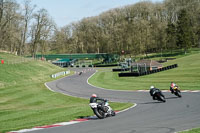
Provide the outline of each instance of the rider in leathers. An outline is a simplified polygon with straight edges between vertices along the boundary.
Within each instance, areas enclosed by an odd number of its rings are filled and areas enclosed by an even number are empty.
[[[105,101],[106,103],[107,101],[108,100],[97,97],[97,95],[96,94],[92,94],[92,96],[90,98],[90,103],[97,103],[98,101],[102,101],[100,103],[102,106],[102,109],[105,113],[106,111],[103,107],[105,105]]]
[[[97,97],[97,95],[96,94],[92,94],[92,96],[90,98],[90,103],[97,103],[98,100],[104,102],[107,100]]]
[[[159,91],[162,96],[164,97],[163,93],[157,88],[156,88],[153,86],[151,86],[150,89],[150,94],[153,98],[153,100],[156,100],[156,95],[154,93],[155,91]]]
[[[170,90],[173,95],[174,91],[174,87],[177,86],[174,82],[171,82],[170,89]]]

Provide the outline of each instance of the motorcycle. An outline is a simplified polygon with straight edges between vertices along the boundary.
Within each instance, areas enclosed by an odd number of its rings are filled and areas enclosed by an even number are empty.
[[[83,74],[82,73],[82,72],[83,71],[79,72],[79,75]]]
[[[179,97],[182,97],[181,92],[178,86],[175,86],[173,89],[175,95]]]
[[[104,119],[106,117],[111,116],[115,116],[116,114],[109,105],[108,101],[104,101],[106,102],[96,103],[91,103],[89,104],[95,115],[100,119]]]
[[[161,93],[159,90],[157,90],[153,92],[153,96],[154,94],[156,98],[156,100],[164,102],[166,102],[165,98]]]

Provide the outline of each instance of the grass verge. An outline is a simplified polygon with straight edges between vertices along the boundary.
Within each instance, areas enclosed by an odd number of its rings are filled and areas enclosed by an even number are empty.
[[[118,77],[118,73],[117,72],[113,72],[110,70],[102,70],[97,73],[91,78],[89,79],[89,83],[90,83],[96,86],[109,89],[122,90],[134,90],[147,89],[150,87],[149,86],[153,85],[161,89],[169,89],[169,88],[171,81],[173,81],[178,84],[181,88],[183,90],[199,90],[200,88],[200,53],[196,53],[198,54],[193,54],[179,58],[175,60],[169,61],[163,65],[165,66],[173,64],[178,64],[179,67],[174,69],[169,70],[153,74],[139,77]]]
[[[179,132],[182,133],[200,133],[200,128],[195,128],[197,129],[193,129],[188,131]]]

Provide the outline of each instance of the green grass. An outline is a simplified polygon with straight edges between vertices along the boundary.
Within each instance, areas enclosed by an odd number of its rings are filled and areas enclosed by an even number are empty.
[[[17,56],[15,56],[11,54],[4,53],[0,53],[0,60],[4,59],[2,60],[4,60],[4,64],[16,64],[26,62],[32,61],[34,59],[30,58],[25,58]]]
[[[200,128],[195,128],[197,129],[193,129],[188,131],[179,132],[182,133],[200,133]]]
[[[169,88],[171,81],[173,81],[178,84],[181,88],[183,90],[200,90],[200,53],[195,53],[197,54],[191,54],[187,56],[184,56],[175,60],[169,61],[163,65],[165,66],[178,63],[178,68],[173,69],[157,73],[139,77],[118,77],[118,73],[117,72],[113,72],[110,70],[100,71],[93,76],[93,77],[89,79],[89,83],[90,83],[96,86],[109,89],[124,90],[132,90],[147,89],[150,87],[149,86],[153,85],[161,89],[169,89]]]
[[[141,55],[137,57],[137,59],[140,58],[147,58],[147,59],[149,58],[154,60],[158,60],[156,61],[168,58],[181,58],[189,55],[194,54],[200,53],[200,48],[192,48],[188,50],[186,54],[185,53],[183,49],[172,50],[174,51],[170,52],[172,51],[164,51],[161,56],[161,53],[154,53],[148,54],[148,57],[144,56],[145,55],[141,56]]]
[[[62,71],[67,70],[45,62],[31,60],[27,62],[22,62],[10,64],[6,63],[4,64],[0,64],[0,133],[27,128],[31,128],[37,126],[52,124],[54,124],[58,122],[62,122],[71,120],[82,117],[87,116],[93,115],[93,113],[88,104],[89,104],[87,99],[83,99],[66,96],[61,94],[49,91],[45,86],[44,83],[52,80],[49,75]],[[132,103],[110,103],[114,110],[120,110],[132,106]],[[15,60],[20,60],[21,58],[11,55],[3,53],[0,53],[0,57],[6,61]]]

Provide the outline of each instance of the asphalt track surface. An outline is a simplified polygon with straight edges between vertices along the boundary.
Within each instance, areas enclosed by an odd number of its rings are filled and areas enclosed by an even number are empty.
[[[193,128],[200,127],[200,93],[196,93],[192,92],[182,93],[183,98],[178,98],[170,93],[164,92],[166,99],[166,103],[161,103],[153,100],[147,92],[121,91],[117,91],[102,89],[91,86],[87,83],[87,79],[97,70],[93,70],[82,74],[83,75],[78,75],[78,74],[67,77],[51,82],[47,83],[47,85],[51,90],[68,95],[78,97],[85,98],[89,99],[92,93],[95,93],[102,97],[111,100],[109,101],[124,102],[128,102],[137,103],[137,106],[126,111],[118,114],[114,117],[111,117],[103,119],[96,119],[83,122],[75,124],[58,127],[51,128],[35,131],[32,133],[173,133],[175,132]]]

